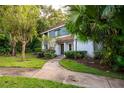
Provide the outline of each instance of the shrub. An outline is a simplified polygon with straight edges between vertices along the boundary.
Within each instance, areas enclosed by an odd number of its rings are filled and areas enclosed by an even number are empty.
[[[9,39],[6,35],[2,34],[0,34],[0,55],[10,55],[11,49],[11,47],[9,43]]]
[[[37,57],[40,58],[44,57],[44,52],[46,51],[42,51],[37,53]]]
[[[32,41],[27,44],[27,48],[28,48],[27,52],[35,52],[35,48],[37,50],[36,48],[40,48],[41,46],[41,41],[37,38],[39,37],[33,37]],[[39,52],[40,52],[40,51],[39,50]]]
[[[11,48],[5,47],[0,47],[0,55],[9,55],[11,50]]]
[[[43,50],[37,54],[37,57],[42,58],[43,57],[49,59],[56,57],[55,50],[51,49],[47,49],[49,50]]]
[[[66,58],[70,58],[74,59],[77,58],[81,58],[85,57],[87,52],[85,51],[67,51],[63,54],[65,54]]]
[[[115,63],[113,64],[112,68],[115,72],[116,71],[124,67],[124,57],[119,55],[115,55],[117,56],[113,56],[115,57],[113,58]]]
[[[37,52],[41,52],[41,48],[35,48],[34,51]]]
[[[101,59],[102,57],[102,52],[97,51],[93,53],[95,54],[94,58],[97,59]]]
[[[56,57],[55,50],[49,49],[44,52],[44,57],[50,59],[48,58],[52,58]]]

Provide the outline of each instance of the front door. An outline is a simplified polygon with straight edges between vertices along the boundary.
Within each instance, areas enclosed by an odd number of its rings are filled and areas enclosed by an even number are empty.
[[[64,54],[64,44],[61,44],[61,54]]]

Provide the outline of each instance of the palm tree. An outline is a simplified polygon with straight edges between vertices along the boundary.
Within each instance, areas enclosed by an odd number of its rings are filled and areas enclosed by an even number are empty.
[[[69,6],[70,8],[69,12],[70,12],[69,16],[69,20],[67,22],[67,28],[70,32],[78,37],[83,40],[87,40],[86,41],[90,39],[97,43],[102,42],[103,47],[103,51],[101,51],[103,56],[102,60],[110,65],[113,64],[112,61],[114,62],[115,60],[113,59],[115,55],[123,55],[122,47],[124,46],[123,42],[124,38],[124,16],[124,7],[122,6]]]

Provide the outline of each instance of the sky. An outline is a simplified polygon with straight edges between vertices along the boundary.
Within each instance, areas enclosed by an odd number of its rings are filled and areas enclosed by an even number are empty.
[[[53,5],[52,4],[53,8],[58,9],[63,7],[65,5]]]
[[[65,9],[65,5],[52,5],[53,8],[57,9],[61,9],[63,13],[66,13],[67,9],[66,7]]]

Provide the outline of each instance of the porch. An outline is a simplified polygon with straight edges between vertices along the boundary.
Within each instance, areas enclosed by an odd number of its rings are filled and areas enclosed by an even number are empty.
[[[56,43],[55,50],[57,55],[63,55],[65,51],[73,51],[74,49],[74,38],[71,36],[63,36],[65,37],[57,38]]]

